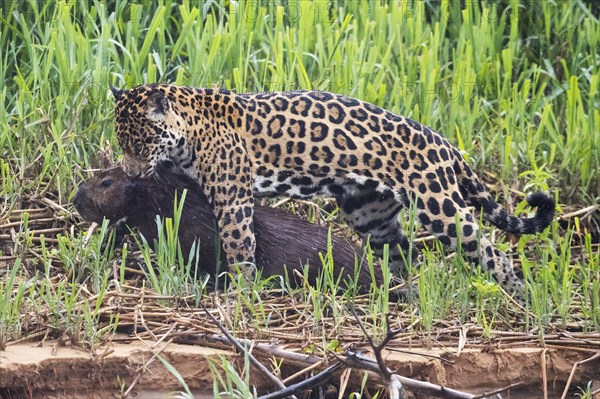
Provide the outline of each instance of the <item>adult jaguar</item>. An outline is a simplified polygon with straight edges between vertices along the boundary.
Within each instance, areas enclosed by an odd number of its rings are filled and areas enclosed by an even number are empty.
[[[238,266],[243,273],[252,273],[254,261],[255,242],[253,220],[254,197],[280,195],[303,199],[322,194],[335,197],[344,217],[363,239],[369,238],[371,247],[381,256],[385,243],[390,244],[390,257],[399,271],[413,250],[402,232],[398,216],[399,211],[413,203],[420,222],[446,246],[455,247],[459,241],[463,252],[471,261],[480,263],[517,300],[523,300],[524,287],[504,253],[493,247],[487,238],[478,234],[479,226],[467,207],[466,200],[481,209],[486,219],[499,228],[518,234],[540,232],[553,221],[555,200],[544,192],[527,196],[528,204],[539,209],[532,218],[517,218],[499,206],[464,160],[459,151],[438,133],[410,119],[396,115],[377,106],[353,98],[320,91],[281,92],[238,94],[218,89],[200,89],[152,83],[125,90],[111,88],[116,99],[115,130],[124,154],[124,168],[128,175],[149,176],[161,160],[171,160],[182,172],[198,180],[213,207],[230,270]]]

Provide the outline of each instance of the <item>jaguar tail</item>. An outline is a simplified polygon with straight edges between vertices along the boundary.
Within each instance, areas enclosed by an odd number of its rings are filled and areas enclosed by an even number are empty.
[[[473,206],[481,210],[485,219],[501,230],[516,234],[532,234],[541,232],[551,223],[555,215],[555,199],[545,192],[538,192],[527,195],[526,199],[530,206],[537,208],[536,214],[531,217],[526,217],[520,218],[510,214],[501,206],[497,203],[477,176],[465,162],[455,163],[455,169],[456,175],[461,192],[464,198],[470,200]]]

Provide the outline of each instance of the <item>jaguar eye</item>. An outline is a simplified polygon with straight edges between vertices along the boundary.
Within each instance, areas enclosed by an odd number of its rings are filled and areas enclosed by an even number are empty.
[[[111,186],[113,181],[111,180],[113,179],[106,179],[101,182],[100,186],[106,188]]]

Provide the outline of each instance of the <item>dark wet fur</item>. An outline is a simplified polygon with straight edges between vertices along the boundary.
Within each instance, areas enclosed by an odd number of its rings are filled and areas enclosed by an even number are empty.
[[[196,182],[185,176],[171,172],[169,166],[162,166],[155,175],[146,179],[129,178],[120,167],[103,171],[81,185],[73,199],[74,205],[84,220],[100,223],[105,216],[113,223],[119,222],[118,227],[123,233],[134,227],[151,243],[157,236],[156,214],[160,214],[164,218],[173,216],[173,206],[176,193],[180,199],[183,190],[187,189],[179,230],[179,237],[183,253],[188,255],[194,239],[199,238],[201,244],[199,266],[201,270],[214,274],[217,266],[216,257],[218,252],[216,222],[211,208]],[[291,269],[301,270],[301,265],[309,264],[309,282],[314,282],[323,267],[318,253],[326,253],[327,246],[328,228],[310,223],[298,217],[273,208],[256,206],[254,219],[257,241],[257,263],[263,276],[284,275],[286,267],[288,275],[293,276]],[[344,240],[332,234],[334,266],[336,275],[342,273],[344,279],[354,278],[355,255],[360,259],[357,249]],[[363,291],[370,286],[372,280],[367,265],[363,262],[358,280]],[[382,281],[380,270],[376,268],[375,275],[378,283]],[[220,264],[225,265],[223,256]]]

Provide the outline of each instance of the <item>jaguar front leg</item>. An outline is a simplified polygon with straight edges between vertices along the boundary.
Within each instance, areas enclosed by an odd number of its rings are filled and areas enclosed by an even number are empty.
[[[247,203],[232,206],[215,204],[214,210],[218,226],[223,249],[226,255],[229,273],[237,274],[236,268],[239,268],[240,272],[249,278],[252,278],[255,268],[255,253],[256,243],[253,224],[253,208],[254,202],[252,197],[249,197]]]
[[[216,171],[209,174],[204,180],[203,188],[207,197],[212,203],[214,214],[216,218],[223,249],[225,253],[228,265],[228,271],[234,275],[239,271],[244,275],[247,280],[251,280],[255,270],[255,252],[256,244],[253,221],[254,202],[253,191],[253,181],[250,170],[250,162],[242,146],[238,149],[230,150],[222,149],[211,167],[216,167]]]

